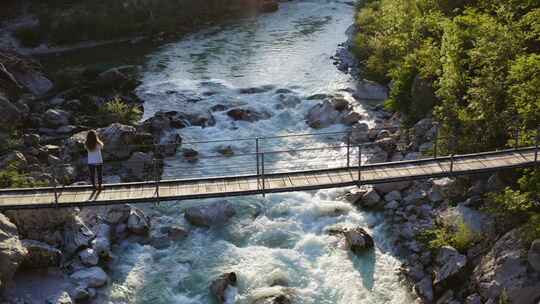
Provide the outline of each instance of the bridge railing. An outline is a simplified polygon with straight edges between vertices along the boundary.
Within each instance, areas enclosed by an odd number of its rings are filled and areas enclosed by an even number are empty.
[[[130,160],[106,161],[104,170],[105,174],[122,164],[123,170],[138,170],[144,176],[143,180],[154,185],[158,196],[161,181],[185,179],[201,179],[213,177],[238,176],[252,176],[258,179],[260,187],[264,190],[266,177],[271,174],[331,169],[358,169],[358,180],[361,181],[362,167],[366,165],[387,162],[392,156],[385,154],[383,142],[356,142],[352,132],[327,132],[311,134],[298,134],[279,136],[202,141],[189,141],[148,146],[135,146],[155,152],[153,158],[140,161]],[[439,136],[437,131],[430,139],[433,144],[426,152],[428,158],[450,157],[450,171],[453,167],[453,153],[441,155],[439,144],[441,140],[452,143],[452,138]],[[403,154],[414,141],[405,133],[392,143],[389,149],[402,156],[394,160],[402,160]],[[530,146],[530,139],[522,140],[518,132],[512,146],[516,149],[525,146]],[[535,137],[535,162],[539,163],[540,128]],[[170,148],[179,149],[174,155],[166,157],[163,151]],[[72,165],[72,164],[55,164],[53,169],[57,171]],[[375,133],[384,129],[371,129]],[[64,187],[60,184],[55,185],[55,193],[57,187]],[[129,163],[127,169],[125,163]]]

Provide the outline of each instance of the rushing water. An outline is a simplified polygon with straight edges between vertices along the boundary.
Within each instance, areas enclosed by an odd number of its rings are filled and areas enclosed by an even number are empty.
[[[229,293],[229,303],[250,303],[266,294],[279,293],[279,287],[269,287],[278,282],[286,284],[296,303],[412,303],[407,291],[399,281],[396,272],[399,263],[389,252],[390,242],[385,234],[384,221],[376,215],[361,212],[337,197],[346,190],[338,189],[248,197],[229,198],[237,213],[228,225],[206,229],[192,229],[188,238],[160,251],[147,244],[125,243],[119,250],[109,300],[115,303],[213,303],[208,286],[214,278],[225,272],[235,271],[239,278],[238,288]],[[335,69],[331,58],[338,44],[346,40],[345,32],[353,19],[353,8],[344,2],[325,0],[284,2],[277,13],[244,20],[206,30],[165,46],[148,56],[143,79],[139,94],[145,101],[145,117],[159,110],[200,111],[217,104],[228,106],[247,106],[272,113],[272,118],[255,122],[234,122],[223,112],[215,113],[216,125],[208,128],[190,127],[179,130],[185,141],[242,138],[270,135],[312,132],[304,120],[305,113],[315,103],[304,98],[315,93],[341,94],[353,101],[344,89],[355,87],[351,78]],[[345,247],[342,240],[325,232],[332,225],[368,227],[377,242],[376,252],[354,257]],[[187,202],[167,203],[153,209],[159,216],[154,225],[186,224],[181,212],[185,207],[217,201],[208,199]],[[287,95],[299,97],[303,101],[294,108],[275,107],[280,101],[276,89],[290,89]],[[165,176],[176,177],[186,172],[186,164],[178,157],[167,160]],[[318,144],[317,139],[282,140],[278,144],[289,144],[296,147]],[[257,86],[265,91],[254,94],[240,94],[238,89]],[[236,150],[248,149],[247,144],[236,142],[231,145]],[[313,152],[309,159],[316,160],[326,155]],[[325,130],[339,131],[343,126],[334,126]],[[362,112],[362,106],[356,102],[355,106]]]

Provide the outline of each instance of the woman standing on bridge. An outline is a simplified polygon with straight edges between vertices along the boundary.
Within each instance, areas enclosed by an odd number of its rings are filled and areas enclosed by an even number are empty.
[[[85,144],[88,154],[88,162],[87,160],[90,176],[91,182],[94,188],[98,190],[102,189],[102,173],[103,161],[101,151],[103,149],[104,145],[97,135],[96,131],[90,130],[87,135]],[[98,187],[96,187],[96,182],[95,180],[96,176],[96,170],[98,177]]]

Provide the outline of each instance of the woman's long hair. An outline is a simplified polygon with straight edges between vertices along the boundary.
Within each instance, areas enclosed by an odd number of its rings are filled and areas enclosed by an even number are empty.
[[[94,151],[99,143],[102,147],[103,145],[103,144],[99,138],[95,130],[90,130],[87,134],[86,138],[86,142],[85,144],[88,151]]]

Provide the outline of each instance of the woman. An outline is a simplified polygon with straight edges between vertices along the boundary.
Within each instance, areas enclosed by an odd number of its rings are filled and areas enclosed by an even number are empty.
[[[91,183],[96,190],[102,189],[102,173],[103,161],[101,151],[104,146],[103,142],[98,138],[97,133],[93,130],[88,132],[85,145],[88,153],[88,166],[90,174]],[[95,177],[97,172],[98,178],[98,187],[96,187]]]

